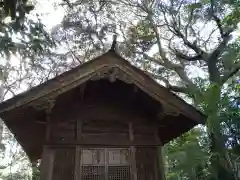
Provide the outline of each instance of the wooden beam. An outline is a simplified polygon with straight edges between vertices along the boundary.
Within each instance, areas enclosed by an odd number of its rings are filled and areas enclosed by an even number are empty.
[[[165,167],[163,155],[162,150],[162,146],[160,146],[159,149],[158,153],[159,151],[159,157],[158,164],[159,168],[158,168],[160,171],[160,180],[166,180],[165,171]]]
[[[161,110],[156,114],[156,118],[159,120],[162,120],[164,118],[165,114],[163,110]]]
[[[156,143],[150,143],[146,144],[146,142],[142,142],[136,143],[132,142],[124,143],[108,143],[110,142],[102,143],[103,142],[96,143],[86,142],[88,143],[82,142],[78,142],[74,141],[72,142],[57,142],[53,143],[49,142],[45,143],[45,145],[51,147],[51,146],[56,147],[72,147],[81,146],[89,147],[93,146],[98,147],[96,146],[105,147],[128,147],[132,146],[137,147],[157,147],[160,145]]]
[[[44,147],[42,157],[40,168],[40,180],[52,180],[53,167],[54,159],[54,150],[50,148],[46,147]]]
[[[80,95],[81,97],[80,98],[82,102],[84,98],[85,89],[86,91],[87,82],[83,83],[80,87]]]
[[[76,129],[76,136],[77,142],[81,142],[82,138],[82,129],[83,121],[81,119],[77,119],[76,126],[77,126]]]
[[[75,163],[74,176],[74,180],[80,180],[81,178],[81,149],[78,145],[76,148],[75,159]]]
[[[75,163],[74,176],[74,180],[81,180],[81,175],[82,171],[81,166],[81,148],[83,147],[76,144],[74,144],[76,148],[75,151],[76,149],[75,158]],[[80,142],[81,144],[82,138],[82,127],[83,123],[82,119],[77,119],[76,128],[76,137],[77,141],[75,142]]]
[[[155,128],[155,132],[154,132],[157,144],[161,145],[162,147],[162,143],[161,140],[159,136],[159,128],[157,125]]]
[[[134,84],[132,84],[132,94],[129,94],[132,96],[130,98],[132,102],[133,103],[136,98],[136,95],[139,90],[139,88]]]
[[[133,126],[132,122],[129,122],[129,139],[132,143],[134,141],[134,137]]]
[[[131,162],[132,170],[131,168],[132,178],[133,180],[137,180],[137,174],[136,159],[136,150],[135,146],[131,145],[130,147],[131,157]],[[131,143],[134,141],[134,135],[133,126],[132,122],[129,122],[129,139]]]
[[[155,136],[157,143],[158,141],[160,145],[161,143],[160,149],[158,145],[158,147],[156,147],[156,154],[157,158],[156,156],[155,169],[155,175],[156,179],[161,180],[165,180],[165,178],[163,178],[165,174],[164,170],[165,172],[164,165],[162,159],[162,154],[161,150],[162,144],[161,140],[159,136],[159,128],[160,127],[156,126],[155,131]]]
[[[48,105],[46,109],[46,134],[45,139],[46,141],[50,141],[51,135],[51,116],[52,110],[55,104],[55,100],[50,100],[48,103]]]
[[[133,86],[133,92],[134,94],[138,92],[139,90],[139,89],[134,83]]]
[[[112,68],[111,70],[110,68],[109,76],[110,77],[108,77],[110,82],[112,83],[116,81],[118,73],[118,68]]]
[[[104,148],[128,148],[130,147],[129,143],[128,145],[117,145],[101,144],[102,145],[98,144],[47,144],[44,146],[48,147],[57,148],[65,148],[76,147],[80,146],[78,147],[83,147],[90,148],[88,147],[97,148],[101,147]],[[134,145],[135,148],[140,147],[152,147],[156,148],[160,146],[158,145],[150,145],[140,144],[138,145]]]

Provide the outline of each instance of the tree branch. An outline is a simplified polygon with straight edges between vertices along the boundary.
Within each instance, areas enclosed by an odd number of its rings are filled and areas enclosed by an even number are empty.
[[[223,39],[224,35],[224,31],[221,23],[220,17],[219,19],[215,13],[214,8],[214,0],[211,0],[211,16],[212,16],[214,21],[215,21],[220,33],[220,34]]]
[[[165,67],[165,68],[175,71],[178,75],[183,81],[186,85],[188,87],[193,88],[191,89],[196,89],[196,87],[194,83],[190,80],[186,74],[185,70],[184,72],[184,67],[181,67],[183,66],[177,64],[173,64],[172,62],[163,63],[160,61],[144,53],[141,53],[137,52],[142,55],[144,55],[142,56],[152,62],[154,62]],[[156,75],[155,76],[156,78]]]
[[[214,0],[211,0],[211,15],[216,23],[219,30],[220,34],[222,38],[222,41],[209,57],[209,60],[217,59],[220,54],[222,53],[223,49],[224,49],[231,38],[231,35],[230,35],[234,30],[236,28],[231,28],[227,31],[225,33],[221,23],[221,19],[217,17],[216,13],[215,15],[214,6],[215,6],[214,4]]]
[[[166,56],[166,54],[163,49],[160,37],[158,30],[158,29],[154,23],[152,17],[151,12],[148,12],[148,19],[152,27],[156,37],[157,41],[158,48],[161,58],[162,56],[163,62],[164,63],[169,62],[169,61]]]
[[[189,91],[187,87],[174,86],[170,86],[167,88],[171,91],[180,93],[189,94]]]
[[[190,13],[188,22],[184,29],[185,33],[185,36],[187,39],[188,35],[188,29],[193,19],[193,10],[192,8]]]
[[[167,60],[167,62],[159,60],[159,59],[154,58],[150,56],[145,53],[141,52],[134,52],[141,55],[148,60],[155,63],[159,65],[161,65],[171,70],[174,70],[181,67],[181,65],[177,64],[175,64],[169,61],[169,63]]]
[[[214,0],[211,0],[211,16],[212,16],[214,21],[215,21],[218,28],[221,36],[223,39],[227,36],[228,36],[234,31],[235,27],[229,29],[228,31],[224,32],[224,29],[222,25],[221,19],[215,14],[214,5]]]
[[[178,75],[183,81],[186,85],[188,87],[192,89],[196,89],[196,87],[195,85],[187,75],[185,71],[185,67],[181,64],[176,64],[174,63],[169,59],[168,58],[165,51],[164,50],[161,40],[161,36],[160,36],[158,28],[153,19],[153,13],[151,10],[147,9],[145,7],[141,9],[147,13],[147,19],[149,20],[151,28],[152,28],[154,33],[156,37],[158,50],[160,55],[161,59],[157,60],[154,58],[148,56],[147,54],[143,53],[142,54],[144,58],[148,58],[148,60],[156,63],[163,66],[168,69],[175,71]],[[167,19],[166,18],[166,23],[168,23]],[[184,37],[182,34],[181,35]],[[199,52],[198,54],[200,54]],[[202,50],[201,51],[202,53]]]
[[[208,54],[206,52],[196,45],[196,42],[191,43],[181,32],[178,28],[177,30],[177,27],[173,27],[174,32],[173,33],[177,36],[182,39],[184,44],[193,50],[200,56],[202,57],[202,59],[206,61],[206,60],[208,56]]]
[[[171,85],[168,79],[160,75],[150,73],[146,71],[144,72],[153,78],[153,79],[157,79],[165,83],[165,87],[171,91],[183,93],[187,94],[189,93],[188,88],[183,86],[179,86]]]
[[[206,60],[208,56],[208,54],[206,52],[196,45],[196,42],[191,43],[187,38],[187,29],[189,25],[191,20],[190,19],[187,25],[184,30],[185,32],[185,37],[184,35],[177,26],[176,20],[175,20],[173,16],[172,17],[173,24],[172,25],[168,22],[168,18],[166,16],[166,12],[164,11],[167,11],[162,8],[164,7],[161,7],[163,12],[165,23],[166,21],[167,27],[169,30],[170,31],[175,35],[181,39],[182,39],[184,44],[188,47],[195,51],[198,55],[202,57],[201,59],[206,61]]]
[[[72,3],[68,0],[63,0],[63,3],[58,4],[62,6],[67,6],[72,9],[74,7],[80,5],[82,5],[83,1],[83,0],[75,2],[76,3]]]
[[[224,36],[223,40],[222,41],[213,52],[209,55],[208,60],[209,61],[213,60],[217,60],[217,59],[221,54],[229,41],[231,37],[230,38],[230,34],[229,36]]]
[[[189,56],[179,51],[175,48],[173,49],[172,49],[177,58],[178,58],[188,61],[194,61],[201,60],[202,59],[201,55],[198,54],[194,56]]]
[[[231,37],[229,33],[228,35],[224,35],[223,38],[222,42],[218,45],[216,49],[210,54],[207,60],[209,75],[210,81],[213,82],[221,83],[220,75],[219,70],[217,66],[217,63],[219,59],[219,57],[223,52],[227,45]]]
[[[234,65],[230,71],[225,73],[221,79],[221,84],[223,84],[229,79],[237,73],[240,69],[240,63],[236,64],[235,63],[235,67]]]
[[[68,48],[71,53],[74,59],[75,58],[79,63],[80,64],[82,64],[82,62],[71,49],[70,46],[69,42],[68,41],[66,31],[65,33],[65,37]]]

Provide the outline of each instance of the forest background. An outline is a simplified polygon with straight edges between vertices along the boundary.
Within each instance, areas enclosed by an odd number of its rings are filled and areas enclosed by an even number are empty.
[[[118,35],[117,51],[134,65],[140,68],[161,84],[201,110],[207,117],[207,122],[205,126],[199,126],[187,133],[165,145],[163,154],[165,165],[166,180],[232,180],[240,179],[240,51],[240,0],[103,0],[0,0],[0,79],[1,83],[0,90],[0,101],[6,100],[61,73],[87,61],[107,51],[110,47],[113,33]],[[39,162],[29,162],[25,154],[12,135],[0,120],[0,180],[39,180]]]

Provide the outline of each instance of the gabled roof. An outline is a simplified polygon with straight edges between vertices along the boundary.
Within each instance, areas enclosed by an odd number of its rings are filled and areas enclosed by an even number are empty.
[[[70,90],[80,85],[89,80],[103,75],[109,74],[114,68],[114,72],[117,72],[114,77],[120,79],[124,77],[123,81],[130,81],[137,86],[143,91],[163,105],[166,113],[180,113],[192,120],[194,123],[192,124],[204,124],[205,116],[200,112],[173,93],[166,88],[157,83],[156,81],[139,69],[137,68],[116,53],[110,51],[94,59],[60,75],[39,85],[4,102],[0,104],[0,117],[2,117],[4,121],[11,131],[15,134],[16,138],[22,145],[24,149],[30,157],[35,156],[30,153],[34,148],[32,147],[28,149],[18,138],[18,132],[17,132],[20,127],[15,127],[14,123],[18,118],[14,114],[16,109],[20,109],[24,107],[34,107],[38,104],[42,104],[50,99],[54,99],[59,95]],[[45,133],[44,127],[38,127],[39,133],[41,128]],[[38,148],[42,146],[42,144],[38,144]],[[27,141],[34,141],[33,136],[32,139]],[[30,138],[25,135],[24,138]],[[34,127],[37,125],[31,125]],[[40,141],[44,141],[43,139]],[[33,111],[30,112],[34,113]]]

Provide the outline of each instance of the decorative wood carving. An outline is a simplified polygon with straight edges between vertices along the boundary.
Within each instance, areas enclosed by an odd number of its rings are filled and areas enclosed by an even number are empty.
[[[110,67],[108,68],[103,69],[105,70],[101,70],[101,71],[96,73],[96,74],[90,79],[94,81],[102,79],[109,79],[110,82],[115,82],[116,80],[117,79],[122,81],[128,84],[132,84],[133,82],[130,76],[125,73],[117,67]]]

